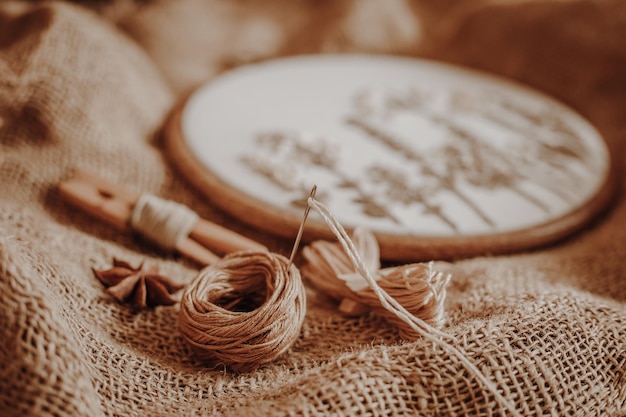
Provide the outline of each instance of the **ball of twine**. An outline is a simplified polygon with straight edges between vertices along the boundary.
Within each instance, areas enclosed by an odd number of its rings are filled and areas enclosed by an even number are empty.
[[[244,371],[251,370],[276,358],[289,349],[299,336],[306,310],[305,290],[298,269],[292,264],[288,270],[289,261],[284,256],[264,251],[246,251],[231,254],[202,270],[184,292],[179,315],[179,324],[183,337],[191,346],[199,358],[218,366],[223,365],[233,370]]]

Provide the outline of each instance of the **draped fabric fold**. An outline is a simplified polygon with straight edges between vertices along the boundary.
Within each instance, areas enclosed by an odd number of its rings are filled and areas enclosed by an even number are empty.
[[[620,0],[477,0],[304,1],[272,0],[257,2],[214,0],[147,1],[103,0],[67,2],[0,2],[0,416],[349,415],[505,415],[506,411],[480,381],[468,375],[459,360],[426,340],[403,341],[394,328],[378,316],[343,317],[334,302],[308,285],[307,310],[300,336],[290,351],[255,371],[238,373],[208,368],[193,354],[177,327],[178,305],[137,311],[110,298],[91,270],[105,268],[115,256],[138,266],[144,259],[159,265],[159,272],[189,282],[198,272],[196,266],[130,235],[120,234],[61,201],[55,187],[76,166],[88,168],[109,179],[186,204],[201,215],[264,243],[274,252],[288,254],[292,243],[251,229],[218,211],[180,176],[170,163],[158,132],[172,106],[196,86],[232,67],[289,54],[354,52],[389,53],[439,59],[507,76],[535,87],[567,103],[591,121],[606,138],[623,182],[626,94],[626,3]],[[625,415],[626,409],[626,206],[621,183],[614,204],[584,231],[558,244],[526,253],[454,261],[447,270],[452,276],[447,291],[445,331],[456,338],[458,347],[523,415]]]

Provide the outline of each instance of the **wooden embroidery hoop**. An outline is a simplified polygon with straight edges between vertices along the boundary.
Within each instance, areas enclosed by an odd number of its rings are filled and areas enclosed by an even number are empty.
[[[609,153],[608,173],[594,194],[583,203],[560,217],[526,228],[498,233],[450,236],[418,236],[376,232],[383,260],[397,262],[420,261],[436,259],[457,259],[477,256],[505,254],[533,249],[556,242],[582,229],[608,206],[614,194],[616,183],[614,156]],[[293,210],[272,205],[233,187],[217,175],[196,156],[183,134],[182,118],[193,93],[178,103],[172,111],[164,127],[164,139],[168,156],[179,171],[215,206],[239,220],[255,228],[281,237],[292,238],[296,235],[301,221],[301,209]],[[320,239],[334,240],[334,236],[320,220],[313,218],[307,222],[303,238],[305,242]]]

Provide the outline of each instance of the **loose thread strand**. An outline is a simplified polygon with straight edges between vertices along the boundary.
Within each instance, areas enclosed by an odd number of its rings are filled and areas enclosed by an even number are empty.
[[[515,416],[521,417],[515,406],[500,393],[494,383],[487,378],[459,349],[444,340],[449,339],[455,341],[454,337],[434,328],[409,312],[379,286],[369,270],[365,266],[354,244],[345,230],[328,208],[310,196],[308,203],[311,207],[315,208],[338,239],[357,272],[366,280],[379,299],[382,305],[407,324],[425,339],[441,347],[449,353],[457,357],[466,367],[496,398],[506,408]]]

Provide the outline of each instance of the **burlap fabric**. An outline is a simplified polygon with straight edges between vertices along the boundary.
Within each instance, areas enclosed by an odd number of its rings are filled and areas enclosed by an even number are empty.
[[[189,89],[228,67],[281,54],[354,51],[390,52],[435,57],[506,75],[546,91],[576,108],[602,131],[622,166],[626,127],[626,5],[622,0],[568,1],[412,1],[218,1],[135,2],[123,1],[78,4],[2,2],[0,8],[0,416],[387,415],[506,415],[490,393],[455,358],[424,341],[401,342],[394,330],[373,315],[354,320],[342,317],[325,298],[309,289],[308,310],[301,335],[294,347],[277,361],[247,374],[208,369],[194,358],[177,329],[177,306],[136,312],[109,297],[90,270],[109,266],[112,257],[158,264],[162,272],[190,280],[198,272],[193,265],[117,232],[60,201],[54,187],[77,164],[106,177],[186,203],[202,215],[266,243],[276,252],[287,254],[290,243],[256,233],[213,209],[170,167],[157,133],[170,107]],[[459,347],[524,415],[626,415],[626,204],[620,192],[612,208],[588,228],[565,242],[530,253],[455,261],[447,304],[448,330],[459,339]]]

